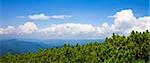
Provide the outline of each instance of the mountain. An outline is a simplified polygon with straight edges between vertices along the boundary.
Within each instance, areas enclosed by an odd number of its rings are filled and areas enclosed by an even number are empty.
[[[0,55],[3,55],[8,53],[8,52],[13,54],[17,54],[29,52],[37,52],[39,48],[45,49],[47,48],[62,47],[64,47],[62,46],[66,43],[72,44],[70,45],[75,45],[76,43],[80,43],[78,44],[83,45],[90,42],[97,41],[102,42],[105,40],[99,39],[98,40],[92,39],[53,39],[45,40],[31,39],[10,39],[8,40],[1,40],[0,43]]]
[[[0,43],[0,55],[2,55],[8,53],[8,52],[16,54],[20,53],[31,52],[36,52],[39,48],[43,48],[47,47],[46,44],[37,42],[28,42],[15,39],[10,39],[12,40],[2,40]]]

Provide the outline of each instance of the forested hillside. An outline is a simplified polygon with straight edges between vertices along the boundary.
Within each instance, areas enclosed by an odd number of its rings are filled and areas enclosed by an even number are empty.
[[[37,53],[31,53],[31,52],[23,54],[15,55],[9,54],[1,57],[0,60],[1,63],[66,63],[64,62],[69,63],[143,63],[147,62],[148,63],[150,59],[149,60],[150,54],[150,33],[147,29],[145,32],[142,32],[132,31],[130,35],[128,36],[120,36],[117,34],[115,34],[113,33],[112,37],[106,37],[105,42],[102,43],[98,42],[95,41],[94,43],[92,42],[88,44],[82,46],[78,44],[75,45],[77,46],[73,46],[69,44],[64,44],[64,47],[62,48],[49,48],[44,50],[40,49],[39,50]]]

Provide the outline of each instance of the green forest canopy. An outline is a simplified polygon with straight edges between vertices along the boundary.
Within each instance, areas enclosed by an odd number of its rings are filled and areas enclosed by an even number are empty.
[[[0,62],[3,63],[66,63],[64,62],[69,63],[67,62],[72,63],[116,63],[143,63],[147,62],[148,63],[150,59],[149,60],[150,54],[150,33],[147,29],[145,32],[142,32],[132,31],[130,35],[128,36],[120,36],[117,34],[115,34],[113,33],[112,37],[106,37],[105,42],[101,43],[96,41],[94,42],[89,43],[85,45],[81,45],[77,44],[74,46],[70,46],[70,44],[64,44],[64,47],[62,48],[48,48],[44,50],[42,49],[38,49],[40,50],[36,53],[29,52],[29,53],[15,55],[9,54],[5,55],[0,58]]]

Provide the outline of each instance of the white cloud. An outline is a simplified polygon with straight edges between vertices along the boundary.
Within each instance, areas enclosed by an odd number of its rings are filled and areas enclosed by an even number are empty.
[[[73,17],[69,15],[52,15],[54,16],[49,16],[50,18],[55,19],[63,19]]]
[[[16,34],[17,35],[30,34],[38,30],[37,26],[32,22],[28,22],[24,23],[26,24],[20,25],[18,27],[10,26],[6,27],[8,28],[0,28],[0,34],[3,35]]]
[[[5,29],[1,28],[0,29],[0,34],[4,34],[3,31]]]
[[[26,16],[16,16],[16,18],[24,19],[27,18],[31,20],[43,20],[56,19],[62,19],[71,18],[73,16],[69,15],[52,15],[50,16],[43,13],[39,14],[35,14]]]
[[[32,22],[27,22],[23,25],[19,25],[17,29],[18,29],[18,33],[16,34],[30,34],[38,30],[37,26]]]
[[[140,31],[144,31],[148,29],[149,31],[150,29],[150,23],[149,25],[150,21],[150,16],[148,16],[136,18],[133,13],[131,9],[127,9],[129,10],[122,10],[116,13],[116,14],[110,17],[114,18],[114,20],[113,24],[109,25],[108,24],[106,29],[105,27],[105,30],[110,30],[108,31],[123,33],[128,34],[133,30]]]
[[[115,29],[119,29],[120,31],[124,31],[134,26],[137,20],[136,17],[134,17],[132,10],[128,9],[130,10],[123,10],[119,12],[117,12],[114,16],[115,20],[114,21],[114,25]]]
[[[15,27],[13,26],[9,26],[6,28],[0,28],[0,34],[11,34],[15,33]]]
[[[49,16],[47,16],[44,14],[37,14],[33,15],[30,15],[27,17],[33,20],[48,20],[49,18]]]
[[[101,24],[100,26],[96,26],[89,24],[73,23],[54,24],[50,24],[48,27],[39,29],[38,27],[37,29],[37,25],[32,22],[27,22],[22,25],[20,25],[16,27],[12,26],[8,26],[7,28],[0,28],[0,35],[7,34],[12,34],[23,35],[35,33],[36,37],[40,37],[43,38],[47,37],[51,38],[55,37],[56,38],[60,37],[61,38],[67,37],[68,38],[75,37],[90,38],[104,36],[102,37],[109,36],[114,32],[117,33],[129,34],[132,30],[141,31],[150,30],[150,16],[145,16],[137,18],[134,15],[131,9],[127,9],[129,10],[122,10],[118,12],[112,16],[110,17],[114,18],[114,22],[111,24],[106,23],[106,22]],[[46,16],[45,14],[42,14],[38,15],[33,15],[32,18],[37,19],[41,18],[48,19],[52,18],[59,19],[64,19],[66,17],[72,17],[70,16],[61,15],[59,16]]]
[[[135,25],[128,30],[127,32],[131,32],[131,30],[134,30],[141,31],[141,32],[146,30],[150,30],[150,16],[146,16],[138,18],[136,23],[135,24],[137,25]]]
[[[3,35],[1,34],[7,35],[12,34],[21,35],[25,35],[35,33],[38,35],[36,36],[45,36],[41,38],[47,37],[51,37],[50,38],[54,37],[58,38],[56,37],[71,37],[69,38],[74,37],[85,37],[83,38],[88,37],[96,37],[100,35],[102,33],[100,32],[99,31],[98,27],[94,26],[90,24],[84,24],[76,23],[72,23],[56,24],[52,24],[48,27],[44,28],[41,29],[37,28],[36,24],[35,24],[32,22],[26,22],[25,24],[17,26],[17,27],[10,26],[6,28],[0,28],[0,34]]]
[[[71,15],[55,15],[49,16],[45,14],[41,13],[42,14],[29,15],[28,18],[32,20],[42,20],[55,19],[64,19],[72,17]],[[18,16],[21,17],[23,16]]]
[[[86,24],[74,23],[67,23],[63,24],[53,24],[46,28],[39,30],[41,33],[49,34],[55,36],[59,36],[57,37],[62,36],[60,37],[69,36],[73,36],[71,37],[76,36],[82,36],[82,35],[86,37],[89,36],[93,36],[91,37],[96,36],[98,36],[98,34],[100,35],[100,33],[99,33],[98,32],[97,29],[98,31],[97,27],[90,24]]]

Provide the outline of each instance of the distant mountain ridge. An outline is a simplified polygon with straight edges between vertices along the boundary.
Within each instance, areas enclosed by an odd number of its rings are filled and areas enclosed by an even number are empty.
[[[46,48],[62,47],[63,47],[64,44],[67,43],[74,45],[77,43],[81,44],[82,45],[90,42],[95,41],[103,42],[105,40],[101,39],[94,39],[96,40],[92,39],[53,39],[45,40],[31,39],[11,39],[7,40],[1,40],[0,43],[0,55],[3,55],[9,52],[15,54],[17,54],[29,52],[37,52],[39,48],[45,49]]]
[[[28,52],[32,51],[30,52],[35,52],[39,49],[37,48],[45,48],[43,47],[47,45],[43,43],[33,42],[31,42],[23,41],[15,39],[10,39],[12,40],[4,40],[0,42],[0,55],[2,55],[8,53],[8,52],[16,54]]]

